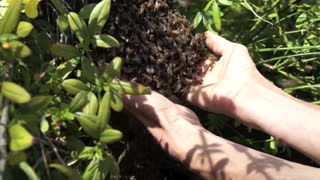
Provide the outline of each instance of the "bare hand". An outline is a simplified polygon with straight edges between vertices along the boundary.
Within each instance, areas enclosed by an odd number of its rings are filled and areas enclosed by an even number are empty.
[[[263,79],[261,75],[256,68],[254,63],[251,58],[246,47],[240,44],[233,43],[217,35],[207,32],[206,35],[206,44],[214,53],[222,57],[215,63],[214,67],[208,70],[203,77],[203,84],[198,86],[192,87],[187,98],[190,102],[206,110],[213,112],[228,114],[229,110],[235,106],[234,101],[244,88],[250,88],[249,84]]]
[[[163,148],[167,150],[170,155],[177,159],[182,161],[188,149],[181,145],[181,139],[187,138],[193,130],[199,129],[203,129],[203,128],[194,112],[189,109],[179,105],[175,104],[163,96],[153,91],[151,95],[135,96],[124,96],[124,101],[126,105],[126,110],[132,114],[143,123],[156,140]],[[192,128],[192,131],[188,130]]]

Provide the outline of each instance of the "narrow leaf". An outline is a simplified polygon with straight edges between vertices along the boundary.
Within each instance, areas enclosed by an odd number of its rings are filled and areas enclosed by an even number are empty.
[[[59,76],[62,80],[66,79],[69,75],[75,68],[78,65],[79,61],[78,59],[74,58],[72,59],[71,59],[59,65],[56,69]]]
[[[112,129],[107,129],[103,131],[100,136],[100,142],[107,144],[109,144],[119,141],[123,136],[122,132],[118,130]]]
[[[13,31],[17,25],[18,22],[20,17],[20,13],[22,5],[22,0],[13,0],[15,1],[11,1],[8,8],[7,9],[3,17],[0,21],[0,35],[3,34],[9,33],[13,32]]]
[[[40,123],[40,129],[43,134],[45,134],[49,129],[49,125],[48,121],[44,118],[43,118]]]
[[[200,12],[198,12],[194,18],[193,21],[193,28],[199,27],[197,26],[200,24],[202,20],[202,13]]]
[[[81,43],[88,37],[87,26],[83,19],[76,13],[74,12],[70,12],[67,17],[68,17],[68,21],[71,29],[76,35],[78,39],[80,42]]]
[[[106,127],[109,120],[111,114],[110,103],[111,97],[110,99],[111,91],[110,93],[110,88],[106,87],[105,90],[106,91],[101,100],[99,106],[97,122],[101,132]]]
[[[84,56],[81,60],[81,78],[86,81],[91,82],[89,83],[95,84],[98,72],[98,70],[96,66],[89,58],[85,57]]]
[[[82,111],[85,113],[95,115],[97,113],[98,109],[98,100],[96,96],[93,92],[89,92],[87,96],[88,96],[88,98],[89,102],[85,105]]]
[[[25,103],[29,101],[30,101],[31,97],[29,93],[22,87],[19,85],[12,82],[4,81],[2,84],[2,89],[1,91],[4,96],[10,100],[16,103],[20,104]]]
[[[90,136],[94,138],[99,138],[100,132],[98,124],[96,123],[97,121],[97,116],[77,112],[76,114],[75,114],[78,121],[85,132]]]
[[[67,176],[69,180],[80,180],[82,179],[79,173],[69,167],[67,167],[63,165],[54,163],[55,164],[50,164],[49,167],[54,168],[61,172],[62,173],[66,176]]]
[[[111,82],[114,77],[119,77],[120,75],[121,70],[123,62],[123,60],[119,57],[115,57],[112,61],[106,68],[102,76],[105,82],[109,83],[110,82]]]
[[[50,46],[49,49],[51,53],[57,56],[63,57],[69,59],[79,57],[82,55],[80,51],[76,48],[70,45],[66,44],[54,44]]]
[[[118,47],[120,45],[118,41],[113,37],[109,35],[101,34],[103,35],[95,35],[94,37],[93,44],[99,47],[106,48]]]
[[[31,147],[33,141],[33,137],[32,136],[24,127],[19,124],[15,124],[9,128],[10,144],[10,149],[13,151],[21,151]]]
[[[40,179],[37,175],[33,169],[27,162],[23,161],[24,162],[20,162],[19,165],[20,169],[26,174],[29,180],[40,180]]]
[[[47,107],[50,103],[52,99],[52,97],[50,96],[35,96],[27,103],[19,109],[19,111],[24,112],[33,112],[33,113],[39,110]]]
[[[89,4],[88,4],[81,8],[79,12],[79,16],[83,18],[84,19],[89,19],[90,15],[97,4],[95,3],[91,3]]]
[[[83,108],[88,102],[88,91],[80,91],[80,92],[76,94],[76,95],[72,100],[70,104],[70,111],[73,112],[77,111],[78,110]]]
[[[142,95],[143,94],[150,94],[151,92],[150,88],[144,86],[140,84],[132,82],[118,81],[116,82],[114,82],[110,83],[110,87],[117,91],[118,92],[122,94]]]
[[[77,79],[67,79],[62,82],[62,87],[69,93],[75,95],[81,91],[90,91],[90,88],[86,86],[83,82]]]
[[[19,41],[12,41],[8,43],[9,48],[7,52],[10,54],[10,57],[8,58],[12,59],[21,58],[19,59],[25,58],[31,55],[31,51],[29,47]]]
[[[18,25],[17,30],[16,32],[17,36],[22,38],[26,37],[30,34],[33,29],[33,25],[31,23],[24,21],[20,21]]]
[[[56,21],[58,26],[60,30],[60,31],[64,32],[69,26],[67,17],[64,15],[59,15]]]
[[[64,7],[64,6],[61,1],[62,0],[51,0],[51,1],[54,6],[58,11],[60,15],[62,15],[66,13]]]
[[[111,106],[113,110],[117,112],[121,112],[123,109],[124,105],[122,99],[122,98],[118,92],[114,91],[112,91],[111,96]]]
[[[36,18],[38,15],[38,5],[40,1],[41,0],[27,0],[29,1],[24,1],[25,6],[24,7],[25,13],[27,16],[28,17],[32,19]]]
[[[214,24],[218,32],[219,31],[221,30],[221,12],[219,7],[216,1],[217,0],[214,0],[212,6],[212,15]]]
[[[108,18],[110,11],[111,4],[111,0],[102,0],[101,2],[97,4],[90,15],[89,22],[90,32],[91,30],[92,34],[99,33],[105,24]]]

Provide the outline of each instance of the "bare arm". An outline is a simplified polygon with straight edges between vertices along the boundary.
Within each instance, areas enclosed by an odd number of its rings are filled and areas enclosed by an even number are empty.
[[[273,136],[283,141],[317,161],[320,162],[320,139],[317,137],[320,137],[320,111],[318,106],[312,105],[299,100],[287,94],[270,83],[266,80],[262,80],[261,83],[252,84],[249,88],[245,89],[234,99],[235,105],[235,109],[231,110],[228,114],[248,122],[253,122],[255,126]]]
[[[242,45],[233,43],[219,36],[208,33],[206,42],[209,48],[213,50],[216,54],[223,55],[217,63],[215,67],[204,76],[204,84],[193,88],[188,96],[188,100],[197,105],[209,111],[213,112],[222,113],[240,120],[247,125],[260,129],[273,136],[278,138],[317,161],[320,162],[320,132],[320,110],[319,106],[313,105],[294,98],[275,86],[261,75],[256,68],[246,48]]]
[[[186,108],[173,103],[158,93],[152,92],[152,95],[140,96],[125,96],[126,109],[136,116],[146,127],[164,149],[172,156],[183,163],[191,170],[197,172],[206,179],[316,179],[320,176],[320,172],[318,169],[298,164],[277,158],[254,150],[226,140],[214,135],[203,128],[199,122],[197,117],[193,112]]]

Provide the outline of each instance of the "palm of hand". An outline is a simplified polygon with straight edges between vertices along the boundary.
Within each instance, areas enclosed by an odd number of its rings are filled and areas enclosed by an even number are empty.
[[[255,80],[259,73],[254,64],[245,46],[239,44],[233,43],[219,36],[208,33],[206,35],[207,38],[206,41],[207,46],[216,54],[221,55],[220,60],[215,63],[214,67],[210,69],[205,73],[203,77],[203,81],[202,85],[191,88],[190,92],[188,96],[188,100],[197,105],[207,110],[220,113],[224,113],[226,106],[230,106],[229,101],[246,86],[249,81]]]

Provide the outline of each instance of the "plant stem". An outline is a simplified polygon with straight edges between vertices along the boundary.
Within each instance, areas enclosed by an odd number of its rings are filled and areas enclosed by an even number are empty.
[[[295,50],[311,49],[320,49],[320,48],[319,44],[318,46],[301,46],[289,47],[273,48],[262,48],[257,51],[261,52],[264,52],[277,51]]]
[[[261,60],[263,61],[257,63],[256,65],[270,62],[282,59],[287,59],[293,57],[309,56],[316,55],[320,55],[320,52],[310,52],[312,53],[308,53],[294,54],[285,56],[281,56],[265,60]]]
[[[0,180],[2,180],[4,179],[4,175],[6,164],[6,154],[7,156],[6,147],[6,136],[5,138],[6,127],[8,120],[8,106],[9,102],[5,97],[3,101],[3,106],[2,110],[1,117],[0,121],[2,125],[0,127]]]

